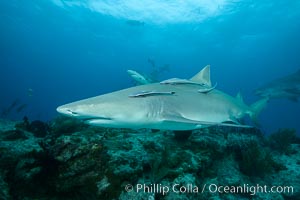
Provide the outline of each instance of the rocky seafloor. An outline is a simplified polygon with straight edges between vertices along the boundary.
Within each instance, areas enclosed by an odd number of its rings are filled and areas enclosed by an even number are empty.
[[[295,131],[291,129],[282,129],[266,138],[258,129],[248,129],[215,127],[183,132],[145,130],[111,129],[88,126],[68,118],[59,117],[48,123],[37,121],[30,121],[26,118],[20,122],[0,120],[0,199],[15,199],[19,200],[38,199],[44,200],[49,199],[104,199],[136,200],[206,199],[258,199],[270,199],[274,200],[291,199],[300,199],[300,143]]]

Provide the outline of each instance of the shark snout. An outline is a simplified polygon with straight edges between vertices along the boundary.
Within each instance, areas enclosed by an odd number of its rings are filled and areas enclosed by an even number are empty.
[[[85,122],[91,122],[95,120],[109,121],[114,119],[113,118],[102,115],[85,114],[85,113],[79,111],[75,111],[75,109],[73,109],[67,106],[60,106],[55,110],[61,114],[71,117],[79,119],[84,121]]]
[[[78,116],[78,113],[67,107],[63,106],[59,106],[56,110],[58,110],[56,111],[64,115],[71,116],[75,117]]]

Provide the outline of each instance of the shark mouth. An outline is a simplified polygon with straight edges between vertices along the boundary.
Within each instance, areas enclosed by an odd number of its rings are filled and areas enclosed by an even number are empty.
[[[113,120],[112,118],[106,117],[88,117],[86,118],[80,119],[83,121],[86,123],[87,123],[97,120],[101,120],[105,121],[108,120],[106,121]]]
[[[69,109],[65,110],[65,111],[61,109],[58,108],[58,111],[61,111],[61,113],[69,116],[75,117],[81,120],[86,123],[89,123],[96,120],[100,121],[101,120],[106,121],[113,120],[113,118],[100,116],[86,116],[79,113],[71,110]]]

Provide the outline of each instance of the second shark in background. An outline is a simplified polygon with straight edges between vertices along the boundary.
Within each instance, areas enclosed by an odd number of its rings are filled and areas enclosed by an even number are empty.
[[[255,90],[255,94],[262,97],[267,97],[271,99],[276,98],[286,98],[294,102],[298,102],[298,98],[300,95],[300,68],[298,71],[290,75],[280,78],[274,80],[260,87]]]

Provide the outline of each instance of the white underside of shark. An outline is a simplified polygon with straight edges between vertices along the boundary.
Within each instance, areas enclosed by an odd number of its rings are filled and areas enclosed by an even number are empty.
[[[138,86],[94,97],[78,101],[61,106],[57,108],[58,112],[68,116],[80,119],[89,124],[105,127],[124,128],[133,128],[135,129],[144,128],[170,130],[191,130],[215,125],[245,127],[251,126],[239,124],[239,120],[248,114],[255,122],[258,114],[266,104],[268,100],[267,98],[258,101],[251,106],[247,106],[243,101],[240,95],[233,97],[212,87],[210,77],[209,66],[207,66],[195,76],[189,80],[183,79],[172,79],[161,82]]]

